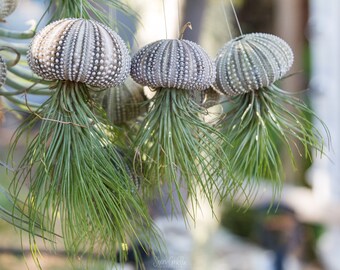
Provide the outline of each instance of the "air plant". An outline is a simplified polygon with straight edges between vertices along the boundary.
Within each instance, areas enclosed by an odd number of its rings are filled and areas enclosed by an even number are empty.
[[[12,67],[16,65],[19,62],[20,58],[20,54],[14,49],[10,47],[4,46],[0,46],[0,51],[8,51],[13,52],[16,54],[16,58],[13,60],[6,63],[2,56],[0,54],[0,89],[3,87],[6,81],[7,77],[7,67]],[[3,118],[3,113],[4,107],[1,95],[1,89],[0,91],[0,123],[2,122]]]
[[[156,93],[150,103],[151,107],[140,128],[135,140],[136,158],[137,163],[143,162],[142,172],[144,177],[143,187],[145,196],[154,196],[156,191],[161,195],[163,185],[168,186],[169,193],[168,198],[163,198],[163,202],[169,199],[175,211],[175,203],[174,198],[178,196],[182,213],[188,213],[194,218],[195,213],[187,210],[186,202],[181,193],[181,188],[186,187],[194,210],[197,206],[199,194],[203,195],[209,202],[212,207],[217,195],[225,196],[227,186],[229,192],[231,188],[230,181],[225,179],[223,183],[219,183],[220,168],[228,172],[229,164],[227,158],[220,146],[221,136],[213,127],[203,121],[201,117],[206,114],[206,110],[194,101],[191,90],[200,93],[210,87],[215,78],[215,66],[206,53],[198,44],[187,40],[179,39],[167,39],[157,41],[147,45],[138,51],[132,59],[131,76],[139,84],[151,87]]]
[[[18,3],[18,0],[0,0],[0,21],[4,21],[4,17],[5,18],[12,14],[16,8]]]
[[[273,188],[280,187],[281,180],[282,166],[279,151],[278,140],[289,149],[293,163],[294,161],[292,145],[292,138],[302,143],[303,149],[298,149],[299,153],[310,159],[312,148],[322,153],[324,141],[321,134],[306,115],[315,116],[311,109],[292,94],[280,89],[275,83],[287,73],[293,64],[293,52],[287,43],[280,38],[273,35],[260,33],[252,33],[243,35],[228,42],[219,52],[216,59],[217,71],[217,77],[214,88],[230,98],[230,108],[225,114],[223,121],[223,132],[230,140],[232,147],[225,145],[225,151],[229,153],[235,174],[251,186],[262,179],[269,179],[275,184]],[[323,126],[327,132],[327,127]]]
[[[24,31],[18,31],[5,29],[0,27],[0,47],[9,48],[22,56],[17,65],[7,65],[7,74],[6,81],[0,91],[0,95],[3,101],[4,101],[3,106],[9,111],[20,117],[16,112],[17,109],[27,112],[29,112],[26,105],[29,104],[31,108],[35,109],[42,105],[30,100],[25,101],[23,97],[22,97],[25,92],[33,95],[50,96],[51,92],[47,85],[49,82],[45,81],[41,78],[33,74],[29,68],[25,57],[28,50],[30,39],[35,35],[37,24],[33,21],[29,21],[30,27]],[[13,108],[17,108],[14,111]]]
[[[118,11],[128,16],[138,17],[138,14],[133,11],[130,7],[120,0],[95,0],[97,1],[89,0],[49,0],[49,4],[45,14],[49,13],[51,15],[50,22],[66,18],[79,18],[90,19],[95,20],[104,24],[110,27],[114,27],[114,30],[123,29],[131,33],[131,30],[124,24],[116,20],[113,21],[108,14],[108,10],[114,11]]]
[[[97,1],[81,0],[50,0],[46,11],[40,20],[38,24],[34,21],[27,22],[32,25],[27,31],[17,31],[0,28],[0,36],[5,39],[0,39],[0,46],[10,46],[16,49],[20,54],[25,55],[28,50],[29,41],[22,42],[26,39],[30,39],[35,35],[38,25],[48,13],[50,16],[50,22],[61,19],[68,18],[80,18],[97,20],[105,25],[121,29],[128,29],[125,25],[116,20],[113,21],[107,14],[107,10],[111,9],[115,11],[121,12],[129,16],[138,16],[125,4],[116,0],[101,0]],[[29,97],[26,101],[22,97],[23,92],[33,95],[38,95],[44,99],[49,97],[52,93],[46,86],[46,81],[33,74],[27,66],[25,58],[23,58],[19,65],[14,68],[9,68],[8,73],[8,80],[5,86],[2,90],[0,94],[6,97],[6,101],[5,106],[9,107],[13,105],[23,111],[29,112],[26,105],[27,103],[33,109],[37,109],[42,103],[33,102]],[[10,6],[13,7],[17,1],[2,0],[0,3],[6,4],[6,11]],[[5,38],[11,38],[10,42]],[[15,40],[21,40],[17,43]]]
[[[32,70],[45,80],[50,80],[50,88],[54,91],[50,98],[31,114],[15,132],[11,150],[12,154],[21,137],[41,121],[38,133],[29,143],[11,185],[12,194],[17,198],[25,183],[29,184],[26,202],[28,209],[29,227],[32,252],[36,255],[35,225],[41,213],[45,220],[41,225],[46,227],[48,231],[56,232],[59,219],[66,251],[74,256],[84,252],[96,252],[114,261],[117,256],[124,257],[126,251],[122,246],[137,239],[146,250],[151,236],[157,237],[144,204],[137,192],[136,187],[122,155],[114,144],[116,129],[103,118],[104,112],[92,99],[90,92],[115,86],[122,84],[128,75],[130,67],[130,56],[124,43],[118,35],[107,27],[95,21],[80,19],[64,19],[50,24],[41,30],[32,41],[28,55],[28,62]]]

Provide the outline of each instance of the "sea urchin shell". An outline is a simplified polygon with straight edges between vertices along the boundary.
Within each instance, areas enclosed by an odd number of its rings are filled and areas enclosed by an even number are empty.
[[[107,118],[111,121],[110,122],[116,125],[120,125],[135,119],[142,114],[147,112],[148,108],[147,102],[147,98],[144,93],[143,86],[140,85],[134,82],[130,76],[123,85],[117,87],[111,88],[106,91],[97,92],[99,96],[95,99],[97,99],[103,107],[107,114]]]
[[[131,74],[132,78],[139,84],[155,88],[171,88],[187,90],[205,90],[214,82],[216,73],[214,65],[204,50],[197,44],[188,40],[169,39],[165,40],[160,40],[147,45],[140,50],[132,59]]]
[[[216,90],[230,96],[235,96],[262,88],[270,85],[284,76],[292,66],[294,57],[291,49],[287,43],[280,38],[271,34],[259,33],[252,33],[243,35],[228,42],[219,52],[216,60],[217,76],[214,86]]]
[[[40,31],[32,41],[28,55],[28,61],[31,68],[35,73],[48,80],[64,80],[84,83],[88,85],[102,88],[106,88],[122,84],[129,72],[131,60],[127,49],[122,39],[113,31],[104,25],[94,21],[81,19],[63,19],[50,24]]]
[[[3,19],[13,13],[17,6],[18,2],[17,0],[0,0],[0,20]]]

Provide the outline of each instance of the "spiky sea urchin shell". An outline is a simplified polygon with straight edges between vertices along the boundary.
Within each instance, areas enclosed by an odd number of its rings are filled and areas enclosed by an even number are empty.
[[[76,19],[63,19],[50,24],[41,30],[33,39],[28,54],[28,61],[31,68],[38,75],[47,80],[64,80],[84,83],[88,85],[102,88],[106,88],[122,84],[128,75],[130,69],[131,59],[126,46],[121,38],[113,31],[104,25],[92,20]]]
[[[131,72],[131,76],[137,83],[154,88],[173,88],[187,90],[205,90],[214,82],[216,74],[216,69],[214,64],[204,50],[197,44],[188,40],[168,39],[166,40],[160,40],[147,45],[137,52],[132,59]]]
[[[147,112],[148,108],[147,103],[146,105],[147,98],[144,93],[143,86],[136,83],[129,77],[123,85],[109,89],[107,91],[98,93],[98,97],[97,99],[106,111],[108,119],[114,124],[119,125],[127,122],[134,119],[143,114]]]
[[[0,20],[3,19],[13,13],[17,6],[18,2],[18,0],[0,0]]]
[[[292,66],[294,58],[293,53],[290,47],[285,41],[278,37],[270,34],[260,33],[253,33],[243,35],[228,42],[219,52],[216,60],[217,74],[216,81],[214,85],[215,89],[224,94],[231,96],[235,96],[262,88],[270,85],[284,76]]]
[[[6,65],[2,57],[0,55],[0,89],[3,86],[6,80],[6,76],[7,70]]]

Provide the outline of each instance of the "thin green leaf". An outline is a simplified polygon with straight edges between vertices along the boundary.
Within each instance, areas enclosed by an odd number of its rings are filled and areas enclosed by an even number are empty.
[[[26,152],[19,165],[22,169],[15,173],[11,188],[15,198],[19,196],[24,182],[30,183],[27,197],[25,202],[28,208],[28,221],[31,245],[33,254],[38,253],[35,237],[35,224],[38,220],[38,212],[44,216],[44,220],[40,222],[51,232],[57,231],[59,221],[66,250],[72,256],[78,256],[80,252],[92,254],[96,252],[113,261],[119,257],[123,258],[127,252],[121,245],[131,244],[131,248],[135,249],[134,242],[139,242],[146,250],[150,249],[151,239],[157,242],[158,236],[150,218],[145,205],[136,190],[136,186],[127,167],[126,162],[107,135],[107,126],[102,123],[103,119],[98,119],[94,111],[100,110],[92,101],[87,88],[83,83],[59,82],[53,95],[33,114],[18,128],[14,135],[11,150],[12,154],[20,138],[42,120],[39,132],[28,145]]]
[[[225,151],[229,153],[235,175],[249,187],[255,191],[259,180],[268,180],[272,181],[275,194],[279,194],[281,188],[283,171],[280,153],[280,146],[281,144],[288,149],[291,159],[294,165],[295,161],[292,147],[296,147],[302,156],[302,152],[306,158],[312,159],[312,151],[315,150],[322,154],[325,142],[322,134],[308,118],[307,115],[311,115],[316,120],[320,121],[324,130],[329,143],[329,132],[326,126],[314,113],[310,108],[291,94],[273,85],[239,96],[233,99],[231,103],[232,107],[226,114],[222,122],[224,135],[229,138],[233,147],[227,144],[224,147]],[[292,144],[294,138],[301,143],[303,149],[300,149],[296,144]]]
[[[233,182],[229,171],[230,167],[227,156],[221,148],[221,135],[212,127],[203,121],[200,117],[205,111],[192,100],[188,91],[172,89],[158,89],[156,95],[151,101],[151,108],[143,123],[135,141],[136,150],[143,161],[142,170],[145,178],[144,187],[144,194],[153,197],[156,191],[162,195],[162,188],[165,184],[169,191],[169,198],[162,198],[164,202],[169,200],[174,211],[176,207],[176,198],[179,198],[180,207],[183,214],[189,213],[193,219],[194,217],[200,195],[204,196],[212,207],[217,196],[223,197],[232,192],[237,184]],[[189,212],[185,198],[182,194],[182,188],[187,190],[193,211]]]

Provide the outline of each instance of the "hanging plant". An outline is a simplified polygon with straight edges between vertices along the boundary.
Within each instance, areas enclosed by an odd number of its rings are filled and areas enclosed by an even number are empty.
[[[5,18],[12,14],[16,8],[18,4],[18,1],[16,0],[0,0],[0,21],[4,21],[4,17]]]
[[[146,207],[136,191],[136,187],[122,155],[114,144],[115,130],[106,120],[101,117],[104,113],[91,97],[90,92],[95,90],[108,88],[122,84],[128,75],[130,67],[130,57],[124,43],[118,35],[107,27],[95,21],[80,19],[65,19],[50,24],[40,31],[32,41],[28,55],[28,62],[33,71],[45,80],[51,80],[50,87],[54,92],[49,99],[27,118],[15,133],[11,150],[12,154],[21,137],[41,120],[41,124],[38,133],[28,145],[26,152],[19,165],[20,170],[16,173],[12,185],[13,196],[18,197],[24,182],[30,183],[26,200],[29,210],[28,217],[31,225],[37,221],[39,211],[44,217],[44,223],[50,231],[55,231],[60,216],[62,234],[66,250],[71,255],[96,251],[114,261],[119,252],[122,261],[126,251],[120,247],[138,238],[144,248],[148,249],[150,234],[156,238]],[[37,254],[35,248],[34,227],[30,226],[30,232],[33,255]],[[114,135],[109,138],[108,133]]]
[[[12,67],[14,66],[19,62],[20,58],[20,54],[14,49],[10,47],[4,46],[0,46],[0,51],[6,51],[13,52],[16,54],[16,58],[13,60],[6,63],[2,56],[0,54],[0,90],[4,85],[5,84],[7,77],[7,65],[8,67]],[[2,93],[1,89],[0,91],[0,124],[3,120],[4,116],[4,106],[1,95]]]
[[[206,110],[193,100],[191,91],[201,92],[207,89],[213,82],[215,78],[215,66],[203,49],[195,43],[187,40],[177,39],[160,40],[147,45],[135,54],[132,60],[131,73],[132,78],[139,84],[153,88],[156,93],[151,102],[151,107],[141,126],[135,141],[135,148],[137,153],[143,161],[143,170],[145,181],[143,186],[145,194],[153,196],[155,191],[161,192],[163,186],[167,184],[169,192],[169,198],[162,198],[170,201],[175,208],[174,198],[178,196],[182,210],[186,212],[186,202],[181,193],[181,188],[186,187],[194,210],[197,206],[198,191],[204,195],[212,206],[215,195],[230,191],[232,185],[226,179],[221,185],[217,182],[220,171],[216,168],[223,168],[225,173],[228,169],[228,162],[223,152],[220,148],[220,134],[212,127],[201,119],[202,115],[206,114]]]
[[[302,145],[304,149],[298,149],[299,153],[310,159],[312,148],[322,153],[324,141],[321,134],[307,117],[314,114],[302,101],[275,85],[289,70],[293,63],[293,52],[287,43],[274,35],[259,33],[243,35],[228,42],[219,52],[216,59],[217,71],[217,76],[214,88],[231,99],[231,109],[225,113],[223,133],[229,138],[232,146],[226,145],[225,149],[230,155],[234,171],[242,179],[246,179],[251,186],[261,179],[268,179],[273,181],[277,187],[281,180],[282,166],[276,137],[288,148],[294,161],[291,145],[292,138],[298,140]],[[327,132],[327,127],[323,126]]]

